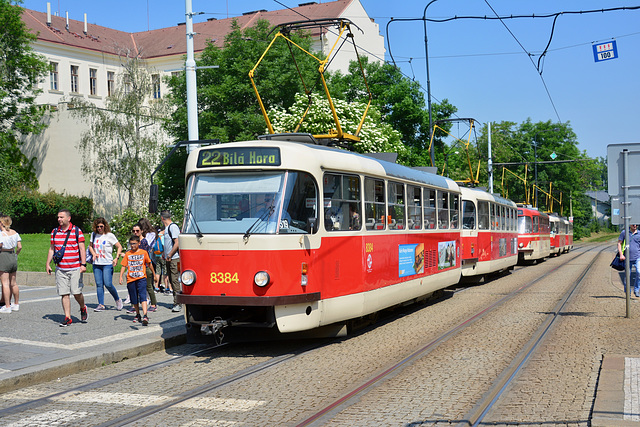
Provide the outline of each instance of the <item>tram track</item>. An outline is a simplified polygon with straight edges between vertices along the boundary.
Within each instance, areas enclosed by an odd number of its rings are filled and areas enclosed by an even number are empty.
[[[586,251],[574,250],[572,259],[563,259],[564,263],[553,268],[541,276],[519,287],[483,309],[470,316],[453,328],[433,339],[410,355],[345,393],[333,402],[300,421],[297,425],[318,425],[330,419],[337,413],[355,402],[370,391],[417,360],[427,355],[441,344],[476,322],[525,290],[542,281],[566,265],[595,249]],[[205,381],[169,396],[165,399],[154,404],[122,414],[106,422],[93,425],[127,425],[154,415],[161,417],[163,412],[178,406],[184,402],[210,393],[223,391],[226,387],[251,379],[254,375],[266,372],[277,367],[281,367],[296,358],[323,346],[330,344],[330,340],[308,346],[298,345],[287,353],[272,357],[228,375],[223,375],[210,381]],[[64,391],[0,410],[0,416],[4,419],[8,415],[39,407],[62,399],[66,396],[97,389],[156,370],[162,367],[168,367],[210,351],[218,351],[218,346],[206,348],[162,362],[135,369]],[[472,420],[478,416],[469,413],[464,419]],[[527,270],[516,268],[515,273]],[[555,318],[563,304],[555,312]],[[461,288],[460,291],[474,288]],[[585,269],[582,278],[589,269]]]
[[[326,406],[304,419],[296,423],[297,426],[310,426],[321,425],[327,422],[340,412],[359,401],[365,395],[418,360],[427,356],[441,344],[463,331],[493,311],[502,306],[526,290],[543,281],[569,263],[576,260],[594,250],[598,250],[598,255],[611,246],[603,244],[601,248],[590,248],[578,254],[567,262],[555,267],[539,277],[512,291],[500,299],[474,314],[455,326],[426,344],[407,357],[376,374],[365,382],[357,386]],[[567,292],[562,296],[545,321],[536,331],[526,345],[508,366],[497,378],[491,389],[484,394],[482,400],[477,402],[473,409],[459,420],[459,425],[477,425],[496,402],[504,390],[513,379],[545,337],[561,311],[591,268],[593,264],[589,264],[582,272]],[[474,287],[465,287],[459,291],[465,291]],[[422,422],[408,424],[420,425]]]

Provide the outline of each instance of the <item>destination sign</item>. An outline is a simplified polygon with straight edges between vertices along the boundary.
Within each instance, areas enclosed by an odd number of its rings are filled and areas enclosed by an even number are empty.
[[[233,166],[279,166],[281,163],[279,147],[257,147],[227,148],[221,147],[213,149],[204,149],[199,152],[197,163],[198,168]]]

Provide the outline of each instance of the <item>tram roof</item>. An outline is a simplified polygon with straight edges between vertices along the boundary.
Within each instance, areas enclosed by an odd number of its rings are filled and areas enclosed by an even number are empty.
[[[396,178],[447,189],[459,192],[459,187],[456,182],[448,178],[434,174],[361,154],[337,148],[291,141],[267,140],[250,140],[252,141],[233,142],[203,147],[195,151],[228,147],[255,146],[274,146],[296,151],[301,155],[306,152],[312,160],[322,168],[345,172],[369,174],[391,178]],[[195,166],[195,156],[187,162],[189,166]],[[304,159],[296,157],[296,164],[301,165]]]
[[[516,204],[512,201],[501,196],[497,194],[493,194],[481,189],[465,187],[461,187],[460,186],[463,198],[465,197],[465,193],[473,192],[476,199],[485,200],[489,200],[494,201],[498,203],[513,207],[516,207]]]

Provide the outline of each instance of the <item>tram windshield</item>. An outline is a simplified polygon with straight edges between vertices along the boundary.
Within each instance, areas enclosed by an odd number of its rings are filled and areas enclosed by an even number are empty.
[[[529,234],[533,232],[532,222],[532,218],[528,216],[519,216],[518,219],[518,233],[521,234]]]
[[[188,180],[185,226],[184,233],[239,234],[301,234],[314,233],[317,229],[317,186],[311,175],[303,172],[280,171],[276,172],[256,172],[221,174],[194,174]]]

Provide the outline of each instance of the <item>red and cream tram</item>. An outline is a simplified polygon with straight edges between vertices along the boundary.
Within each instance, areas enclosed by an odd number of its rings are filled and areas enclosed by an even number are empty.
[[[562,218],[554,214],[549,214],[550,238],[550,255],[559,255],[565,251],[566,239],[566,228]]]
[[[176,298],[184,305],[189,340],[197,341],[223,330],[227,338],[264,339],[275,334],[314,330],[316,335],[344,334],[348,320],[361,318],[388,307],[424,298],[436,291],[458,282],[461,274],[460,237],[460,190],[454,180],[346,151],[317,145],[271,140],[221,144],[200,148],[191,153],[187,161],[185,219],[180,244],[182,292]]]
[[[566,219],[567,218],[562,218],[566,231],[565,245],[564,246],[563,252],[568,253],[572,248],[573,250],[573,223]]]
[[[518,243],[519,261],[534,261],[544,259],[550,255],[550,241],[549,218],[547,214],[538,211],[537,209],[528,207],[518,207]]]
[[[518,250],[517,209],[515,203],[499,196],[477,189],[461,187],[462,202],[461,259],[462,276],[480,278],[484,275],[512,268],[518,263]]]

